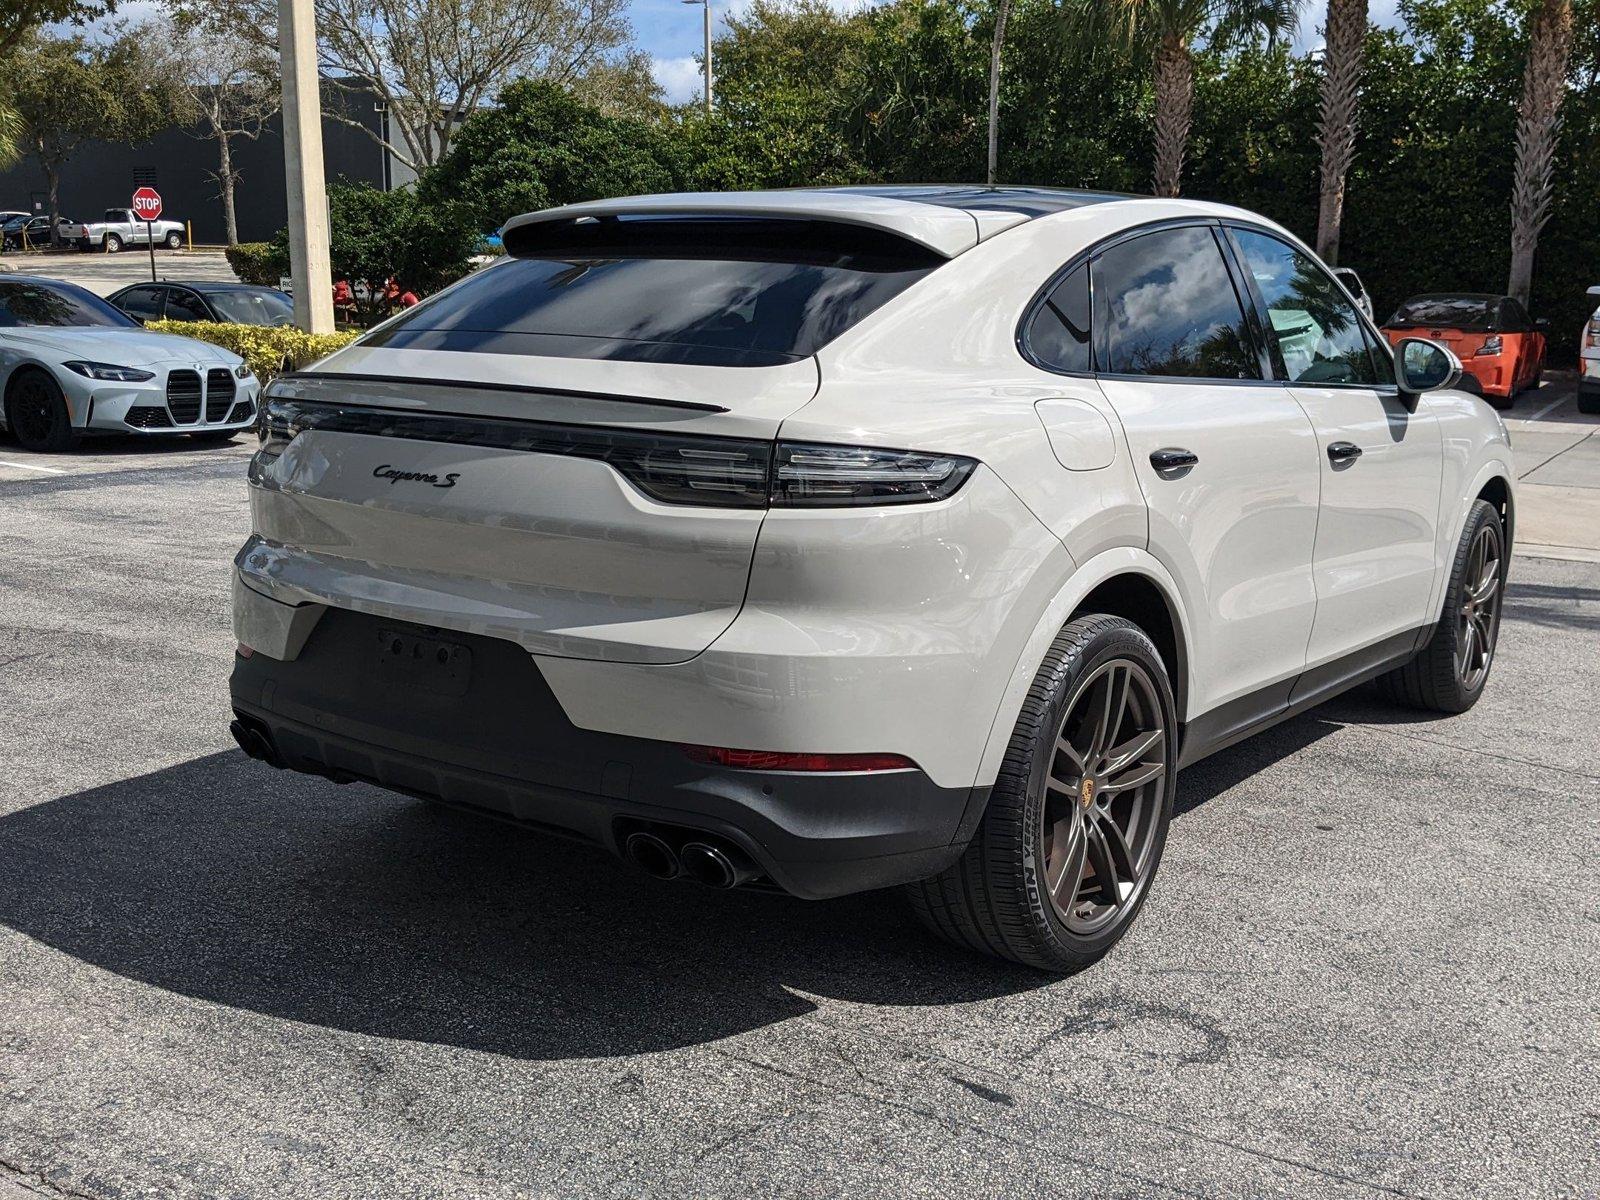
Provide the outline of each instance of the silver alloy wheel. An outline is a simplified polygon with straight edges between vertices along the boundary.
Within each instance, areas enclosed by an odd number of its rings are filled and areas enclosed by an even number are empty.
[[[1496,644],[1501,597],[1502,552],[1500,533],[1493,523],[1483,525],[1474,537],[1462,585],[1463,592],[1457,615],[1456,644],[1456,660],[1458,675],[1464,689],[1470,692],[1481,686],[1489,671]]]
[[[1120,657],[1103,664],[1081,682],[1069,701],[1054,747],[1040,816],[1044,885],[1057,916],[1076,935],[1096,934],[1131,909],[1149,878],[1167,773],[1168,735],[1156,685],[1144,665]]]

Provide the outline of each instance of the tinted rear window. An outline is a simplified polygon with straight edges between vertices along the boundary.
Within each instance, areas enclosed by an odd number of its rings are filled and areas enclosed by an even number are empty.
[[[773,365],[810,355],[925,275],[944,260],[912,243],[871,230],[811,221],[607,219],[514,229],[507,245],[514,255],[418,306],[364,340],[363,344],[407,348],[740,366]]]
[[[1465,297],[1428,296],[1411,299],[1400,306],[1388,324],[1393,325],[1431,326],[1458,329],[1488,329],[1492,327],[1498,307],[1498,299],[1491,297]]]

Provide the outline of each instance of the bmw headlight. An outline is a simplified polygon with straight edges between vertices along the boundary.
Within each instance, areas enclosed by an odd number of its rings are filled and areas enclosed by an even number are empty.
[[[80,375],[96,380],[122,382],[146,382],[155,378],[154,373],[138,369],[111,364],[88,361],[66,361],[62,365]]]
[[[242,380],[246,380],[252,378],[252,371],[248,363],[241,362],[234,369],[234,373],[237,379]]]

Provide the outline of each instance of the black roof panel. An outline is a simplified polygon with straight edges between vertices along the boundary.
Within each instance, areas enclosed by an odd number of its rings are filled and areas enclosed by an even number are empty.
[[[1130,194],[1045,187],[1019,186],[882,184],[819,188],[814,190],[864,194],[912,201],[965,210],[989,210],[1019,213],[1034,218],[1095,204],[1140,198]]]

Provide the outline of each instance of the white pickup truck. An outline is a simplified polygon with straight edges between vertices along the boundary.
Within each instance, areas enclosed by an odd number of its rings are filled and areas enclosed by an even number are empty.
[[[180,221],[160,220],[147,224],[128,209],[117,208],[105,210],[102,221],[61,226],[62,241],[76,244],[80,250],[100,249],[108,253],[117,252],[127,246],[146,245],[152,236],[156,244],[175,250],[182,246],[184,239],[184,226]]]

